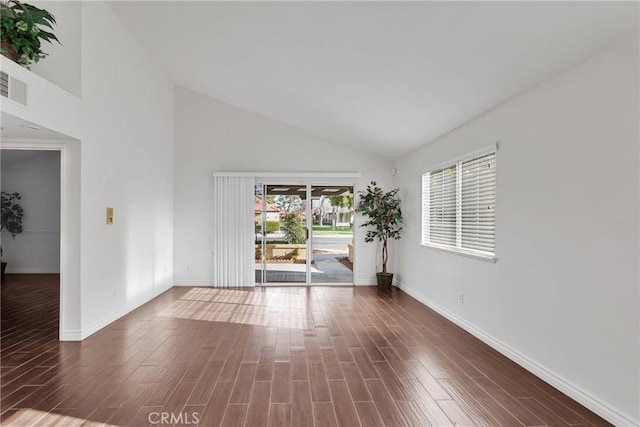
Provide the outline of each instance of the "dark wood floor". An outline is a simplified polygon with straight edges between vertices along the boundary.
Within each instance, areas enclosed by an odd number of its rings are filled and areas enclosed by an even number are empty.
[[[402,292],[380,294],[372,287],[344,288],[262,288],[247,290],[176,287],[80,343],[57,342],[58,276],[8,276],[2,287],[1,411],[2,425],[39,426],[105,425],[128,426],[170,425],[233,426],[287,425],[344,426],[456,425],[465,426],[525,426],[610,425],[600,418]]]

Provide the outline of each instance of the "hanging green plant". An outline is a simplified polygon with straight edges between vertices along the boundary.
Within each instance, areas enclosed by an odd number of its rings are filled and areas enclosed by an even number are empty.
[[[16,0],[1,0],[0,5],[0,53],[29,70],[31,63],[36,63],[41,59],[49,55],[41,50],[41,40],[51,43],[53,41],[60,42],[56,36],[51,31],[56,23],[55,18],[50,12]]]

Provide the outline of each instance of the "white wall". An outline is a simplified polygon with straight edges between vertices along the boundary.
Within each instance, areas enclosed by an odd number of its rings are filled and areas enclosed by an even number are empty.
[[[50,81],[0,57],[0,68],[29,85],[29,104],[27,108],[6,101],[0,103],[3,112],[71,137],[60,141],[50,141],[16,138],[2,142],[2,146],[25,148],[53,145],[62,148],[62,206],[61,283],[61,338],[65,340],[82,339],[170,287],[173,282],[173,82],[138,44],[103,2],[83,2],[79,22],[82,44],[80,58],[81,75],[72,80],[81,85],[79,98],[60,88],[64,83]],[[108,205],[115,208],[115,225],[105,226],[105,209]],[[62,71],[74,72],[76,65],[72,60]]]
[[[29,1],[33,6],[47,10],[53,14],[57,23],[54,27],[54,33],[60,41],[60,44],[56,42],[50,43],[43,41],[42,50],[49,55],[44,59],[31,66],[32,71],[78,97],[81,93],[81,21],[82,1]]]
[[[8,262],[7,273],[25,273],[29,274],[48,273],[60,273],[60,152],[54,151],[16,152],[12,150],[3,150],[1,158],[1,181],[2,191],[20,193],[22,198],[19,202],[24,211],[23,232],[14,238],[6,231],[2,231],[2,246],[4,253],[3,260]]]
[[[217,171],[262,172],[359,172],[363,175],[356,183],[356,191],[363,189],[370,180],[376,180],[383,188],[390,189],[392,184],[392,162],[374,155],[333,142],[281,123],[182,88],[176,88],[175,101],[175,273],[176,283],[212,285],[213,185],[212,172]],[[360,228],[355,248],[355,284],[374,284],[377,258],[376,245],[363,243],[363,232]]]
[[[82,267],[81,273],[82,337],[91,333],[173,285],[173,83],[124,28],[108,6],[101,2],[86,2],[82,9],[82,170],[81,227]],[[115,211],[114,225],[106,225],[105,207],[113,207]]]
[[[402,287],[484,337],[562,389],[618,425],[638,425],[639,373],[639,127],[638,43],[637,36],[494,109],[397,162],[397,181],[405,204],[406,234],[401,242],[396,266]],[[497,185],[496,265],[419,246],[420,224],[420,179],[422,170],[487,145],[498,140]],[[458,293],[464,293],[464,305],[458,303]]]

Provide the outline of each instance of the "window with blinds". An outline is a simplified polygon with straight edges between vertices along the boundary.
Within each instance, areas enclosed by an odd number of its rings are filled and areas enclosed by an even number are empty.
[[[496,154],[494,150],[484,154],[460,161],[424,174],[422,178],[422,244],[438,246],[454,250],[492,257],[495,253],[495,206],[496,184]]]

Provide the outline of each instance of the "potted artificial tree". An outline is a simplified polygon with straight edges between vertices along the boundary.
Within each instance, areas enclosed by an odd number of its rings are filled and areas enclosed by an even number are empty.
[[[388,250],[388,243],[389,239],[399,240],[401,236],[403,218],[400,206],[401,201],[397,194],[400,189],[395,189],[385,193],[373,180],[365,191],[358,192],[360,199],[356,211],[357,212],[368,217],[367,221],[360,226],[368,228],[365,238],[365,242],[372,242],[376,240],[382,242],[382,272],[376,273],[378,287],[385,290],[390,290],[393,279],[393,274],[387,272]]]
[[[22,233],[23,229],[23,224],[24,212],[22,206],[17,202],[22,199],[20,194],[16,192],[13,193],[1,192],[0,203],[0,231],[7,230],[15,240],[15,235]],[[3,279],[7,264],[7,263],[3,261],[1,263],[1,274]],[[0,247],[0,255],[2,254],[2,250]]]
[[[32,63],[36,63],[47,55],[41,48],[41,40],[49,42],[55,41],[60,43],[56,36],[47,30],[52,29],[56,22],[54,17],[50,12],[16,0],[0,0],[0,53],[22,66],[28,69]]]

